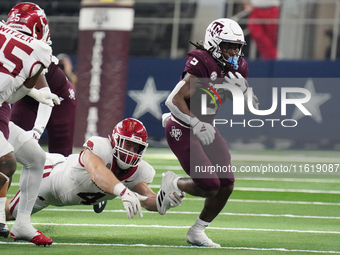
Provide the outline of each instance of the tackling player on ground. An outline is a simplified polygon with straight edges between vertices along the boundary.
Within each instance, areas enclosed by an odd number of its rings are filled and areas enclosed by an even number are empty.
[[[87,205],[96,205],[101,202],[120,197],[126,210],[128,218],[132,218],[138,213],[142,218],[142,211],[141,206],[150,211],[157,211],[156,198],[156,194],[152,191],[148,185],[152,182],[155,174],[153,167],[141,159],[148,145],[147,140],[148,139],[147,132],[143,124],[137,120],[132,118],[128,118],[123,120],[115,126],[111,136],[107,138],[96,136],[89,138],[84,144],[84,150],[77,154],[73,154],[66,158],[60,154],[47,154],[42,183],[39,191],[38,198],[35,202],[32,213],[35,213],[50,205],[59,206],[78,205],[82,204]],[[20,200],[22,195],[20,189],[12,200],[8,200],[6,213],[8,221],[17,217],[17,204]],[[16,139],[16,137],[22,135],[23,130],[15,126],[10,123],[11,133],[9,140]],[[180,192],[173,197],[173,202],[172,206],[178,206],[181,202],[184,196]],[[15,152],[25,146],[24,143],[15,148]]]
[[[222,18],[214,21],[207,27],[204,42],[193,44],[197,48],[189,52],[182,78],[167,98],[166,104],[172,113],[163,115],[163,126],[165,126],[166,138],[169,146],[178,159],[184,170],[190,177],[186,178],[181,178],[170,171],[163,173],[161,187],[157,197],[158,209],[161,214],[165,214],[171,203],[170,195],[174,192],[179,192],[183,191],[192,195],[206,198],[204,207],[195,224],[189,229],[186,239],[188,243],[199,246],[212,247],[221,247],[208,238],[204,231],[224,207],[233,190],[234,184],[234,176],[232,172],[218,173],[195,173],[195,166],[199,166],[207,169],[212,166],[230,166],[230,154],[226,143],[218,131],[212,124],[218,109],[227,97],[232,99],[229,91],[214,88],[219,79],[240,89],[245,94],[245,102],[247,102],[247,83],[245,79],[248,75],[248,64],[242,56],[242,48],[246,44],[241,27],[234,20]],[[209,109],[208,114],[201,114],[201,95],[207,91],[212,94],[217,91],[220,101],[215,97],[217,105],[208,101],[205,108]],[[253,106],[257,109],[258,102],[257,98],[253,94]],[[199,90],[206,82],[211,86]]]

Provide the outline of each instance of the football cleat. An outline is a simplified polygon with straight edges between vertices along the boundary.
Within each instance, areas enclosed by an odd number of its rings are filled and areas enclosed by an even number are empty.
[[[44,248],[47,244],[49,246],[53,243],[52,239],[46,236],[39,231],[37,230],[33,238],[29,239],[24,237],[19,237],[15,236],[11,231],[10,233],[10,237],[14,239],[14,241],[23,240],[31,242],[37,245],[38,246],[44,246]]]
[[[204,231],[196,231],[192,226],[187,233],[186,241],[190,244],[197,246],[206,247],[216,248],[220,248],[221,247],[220,244],[215,243],[209,238],[207,236]]]
[[[0,236],[5,237],[3,238],[7,238],[9,234],[9,229],[7,225],[8,224],[2,223],[0,223]]]
[[[178,176],[174,173],[170,171],[167,171],[162,174],[162,179],[161,186],[157,194],[156,202],[157,204],[157,209],[159,213],[159,214],[164,215],[168,209],[172,207],[179,206],[183,199],[185,195],[186,194],[179,189],[178,188],[176,184],[178,180],[180,177]]]
[[[93,209],[96,213],[100,213],[105,209],[107,202],[108,201],[103,201],[98,204],[94,205],[93,204]]]

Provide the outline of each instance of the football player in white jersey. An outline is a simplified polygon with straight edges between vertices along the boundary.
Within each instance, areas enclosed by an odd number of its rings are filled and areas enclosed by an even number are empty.
[[[5,222],[4,203],[5,205],[8,183],[10,178],[16,170],[16,160],[13,154],[13,146],[7,141],[9,134],[10,103],[14,103],[27,94],[40,102],[53,106],[53,103],[59,104],[60,100],[57,96],[49,92],[34,89],[34,87],[38,79],[42,79],[41,73],[50,65],[52,58],[52,49],[47,43],[49,40],[49,30],[46,17],[43,10],[36,5],[31,3],[21,3],[12,8],[9,14],[8,20],[6,24],[0,23],[0,190],[0,236],[7,237],[10,232]],[[36,199],[38,188],[40,185],[44,162],[46,157],[44,151],[38,146],[32,143],[30,153],[21,158],[17,158],[18,161],[25,164],[20,179],[21,189],[25,196],[19,204],[19,208],[17,218],[11,230],[11,236],[17,240],[27,240],[39,245],[51,244],[52,240],[42,234],[33,227],[30,221],[30,216],[34,201]],[[13,20],[21,20],[21,26],[27,29],[26,33],[17,32],[17,27],[10,26]],[[34,31],[30,31],[29,27],[34,28]]]
[[[77,205],[95,205],[103,201],[111,200],[118,196],[122,199],[128,218],[132,218],[138,213],[141,218],[142,214],[141,206],[150,211],[157,211],[156,195],[148,185],[152,182],[155,172],[152,166],[141,159],[148,145],[147,140],[147,132],[143,124],[138,120],[131,118],[126,118],[116,125],[111,136],[107,138],[96,136],[89,138],[84,144],[84,150],[77,154],[73,154],[67,157],[67,158],[60,154],[47,154],[44,173],[37,200],[35,202],[32,214],[37,212],[50,205],[58,206]],[[21,192],[20,189],[13,199],[8,201],[6,211],[8,221],[17,217],[17,205],[21,198]],[[184,197],[184,193],[177,193],[172,195],[172,207],[178,206]],[[11,131],[9,140],[14,139],[21,132],[19,127],[10,124]],[[16,153],[18,148],[14,148]]]

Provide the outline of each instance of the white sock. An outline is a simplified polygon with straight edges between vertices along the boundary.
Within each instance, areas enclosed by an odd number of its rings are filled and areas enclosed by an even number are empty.
[[[17,237],[21,237],[23,236],[31,238],[33,238],[36,232],[36,229],[32,226],[30,218],[31,214],[31,212],[29,211],[18,211],[16,221],[15,221],[11,230]]]
[[[193,228],[194,228],[199,231],[204,231],[206,227],[208,227],[210,224],[210,222],[208,222],[201,220],[198,216],[195,223],[193,226]]]
[[[6,219],[5,210],[6,197],[0,197],[0,223],[6,223]]]
[[[34,139],[30,139],[19,148],[14,154],[18,162],[23,165],[20,177],[20,199],[18,205],[18,215],[20,211],[27,211],[31,212],[35,203],[38,193],[42,178],[44,166],[46,155],[44,151]]]

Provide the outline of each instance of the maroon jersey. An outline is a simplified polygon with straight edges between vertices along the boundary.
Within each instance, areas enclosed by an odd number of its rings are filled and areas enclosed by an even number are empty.
[[[51,63],[45,76],[51,92],[63,98],[60,105],[56,105],[54,106],[48,123],[46,127],[48,134],[48,148],[50,153],[59,153],[67,156],[72,154],[75,123],[76,107],[77,100],[75,91],[71,83],[67,79],[63,71],[58,66],[53,63]],[[17,125],[27,131],[33,128],[37,113],[39,102],[28,96],[26,96],[13,105],[11,120]]]
[[[242,57],[239,58],[239,67],[236,71],[233,67],[226,67],[224,73],[218,65],[215,59],[206,51],[198,49],[194,49],[188,53],[188,58],[182,77],[187,73],[189,73],[195,76],[200,79],[202,83],[206,83],[210,84],[210,86],[214,88],[214,84],[221,83],[221,80],[224,80],[224,77],[230,70],[232,73],[239,72],[243,77],[248,78],[248,65],[244,58]],[[207,93],[203,90],[197,88],[197,91],[192,95],[190,99],[186,101],[188,107],[193,114],[199,119],[204,122],[212,123],[213,120],[217,113],[218,109],[225,100],[226,99],[225,90],[221,89],[220,90],[216,90],[221,100],[221,103],[216,95],[217,107],[212,100],[207,99],[207,108],[213,109],[216,108],[215,113],[214,114],[204,115],[201,114],[201,95]],[[203,84],[202,84],[202,88],[207,89]],[[214,95],[213,91],[210,92]]]

